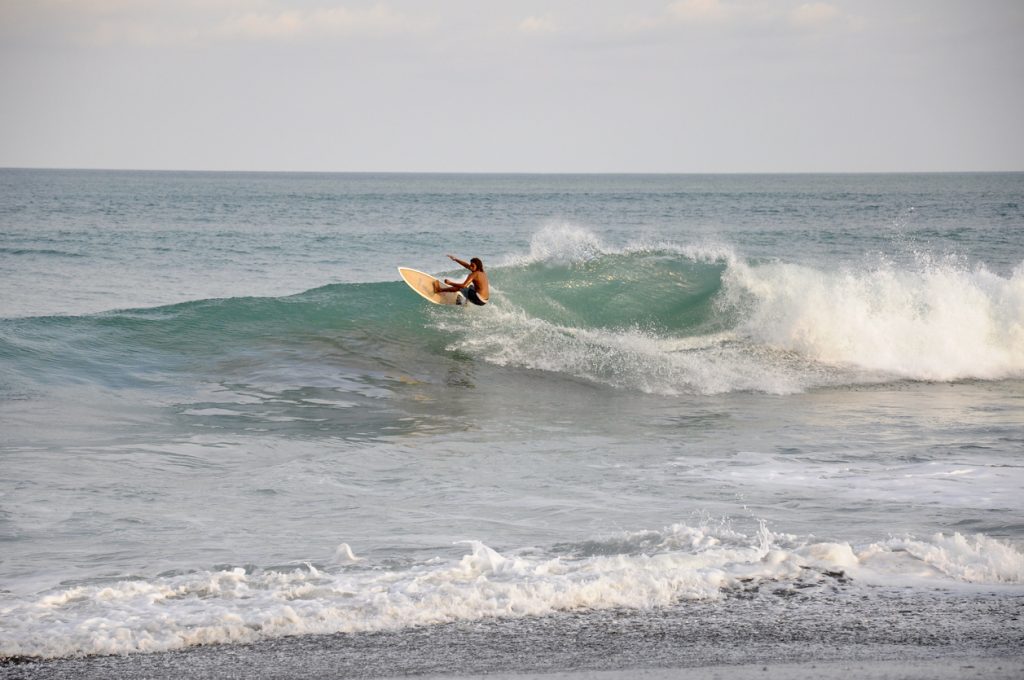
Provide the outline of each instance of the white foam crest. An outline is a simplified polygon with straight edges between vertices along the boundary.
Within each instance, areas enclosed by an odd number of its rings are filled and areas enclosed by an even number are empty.
[[[355,555],[348,543],[341,543],[336,548],[333,560],[336,564],[354,563],[359,561],[362,559]]]
[[[69,588],[36,597],[0,602],[0,657],[47,657],[165,651],[205,644],[247,642],[288,635],[391,630],[456,621],[547,615],[555,612],[664,606],[688,599],[713,599],[763,581],[813,583],[824,582],[840,570],[869,583],[893,573],[895,563],[904,574],[917,563],[927,586],[960,581],[1024,585],[1024,555],[1013,547],[991,538],[936,535],[929,540],[901,539],[875,543],[859,551],[845,542],[819,542],[771,532],[763,523],[749,536],[726,527],[672,525],[642,552],[583,557],[501,553],[478,541],[466,541],[470,552],[455,561],[435,559],[407,569],[336,567],[333,573],[309,566],[288,571],[248,572],[240,568]]]
[[[746,265],[738,262],[724,274],[725,291],[733,305],[748,307],[749,314],[741,330],[754,340],[780,350],[796,352],[809,360],[892,376],[922,380],[1002,379],[1024,377],[1024,262],[1006,279],[979,267],[969,271],[954,262],[926,263],[910,271],[887,264],[870,270],[830,272],[793,264]]]
[[[605,244],[598,236],[588,229],[566,222],[548,223],[531,237],[529,253],[522,255],[509,255],[501,262],[501,266],[523,266],[536,263],[576,263],[589,261],[604,255],[617,252]]]
[[[701,263],[722,263],[728,266],[739,262],[742,260],[733,247],[719,242],[710,241],[701,243],[684,245],[667,241],[635,241],[628,244],[621,252],[628,254],[663,253],[678,255],[686,259]]]
[[[699,263],[721,263],[730,264],[741,261],[734,248],[721,242],[711,241],[685,245],[663,240],[652,241],[641,239],[631,241],[625,247],[619,248],[608,244],[592,231],[584,227],[567,222],[550,222],[532,235],[528,253],[507,255],[500,266],[523,266],[536,263],[577,264],[612,255],[673,254]]]
[[[735,340],[734,334],[723,333],[683,338],[665,338],[645,329],[589,329],[564,326],[530,316],[503,299],[485,314],[477,315],[468,320],[474,330],[450,346],[497,365],[519,367],[563,374],[610,386],[669,396],[686,393],[715,394],[736,391],[760,391],[777,394],[798,392],[829,379],[818,367],[808,367],[800,358],[771,352]]]
[[[1024,553],[1010,545],[983,535],[965,536],[959,533],[948,535],[937,533],[926,541],[906,537],[890,539],[870,546],[860,553],[859,560],[868,565],[879,562],[890,566],[882,567],[891,571],[892,557],[901,555],[916,563],[913,570],[901,569],[902,574],[910,572],[926,576],[942,575],[954,580],[973,583],[1010,584],[1024,584]]]

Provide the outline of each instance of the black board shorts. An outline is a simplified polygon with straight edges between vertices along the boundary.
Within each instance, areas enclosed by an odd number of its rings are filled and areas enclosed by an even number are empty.
[[[458,304],[465,304],[464,300],[467,300],[475,305],[482,306],[486,305],[487,301],[480,298],[474,286],[471,285],[461,290]]]

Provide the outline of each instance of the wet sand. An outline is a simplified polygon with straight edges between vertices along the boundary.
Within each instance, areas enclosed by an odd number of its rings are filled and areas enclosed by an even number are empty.
[[[869,680],[967,680],[984,678],[988,680],[1018,680],[1024,676],[1024,658],[1014,658],[948,659],[874,662],[870,661],[826,662],[809,662],[801,664],[769,664],[725,665],[696,668],[634,669],[615,671],[589,671],[543,674],[497,674],[462,676],[467,680],[475,679],[498,680],[648,680],[763,680],[767,678],[785,678],[789,680],[819,680],[826,678]],[[453,676],[427,676],[422,680],[436,680]]]

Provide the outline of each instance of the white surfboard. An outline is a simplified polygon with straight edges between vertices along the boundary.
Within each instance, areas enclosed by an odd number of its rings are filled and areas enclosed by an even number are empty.
[[[439,280],[434,277],[421,271],[399,266],[398,270],[403,279],[410,287],[424,298],[435,304],[450,305],[454,305],[458,304],[459,293],[453,292],[434,293],[433,282]]]

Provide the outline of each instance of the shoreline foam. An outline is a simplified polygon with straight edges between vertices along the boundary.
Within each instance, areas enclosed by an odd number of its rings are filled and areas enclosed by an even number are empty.
[[[660,669],[650,677],[716,677],[717,670],[748,667],[744,673],[769,667],[768,677],[812,677],[820,664],[864,670],[862,677],[925,677],[933,670],[977,662],[992,672],[1005,659],[1009,678],[1024,662],[1019,640],[1024,639],[1024,595],[934,593],[902,588],[877,588],[854,595],[840,587],[809,597],[802,589],[764,589],[721,602],[687,602],[664,608],[561,614],[512,620],[491,620],[423,626],[402,631],[296,636],[238,645],[212,645],[171,652],[33,661],[0,665],[0,679],[53,678],[132,680],[139,678],[382,678],[415,675],[446,677],[503,674],[506,678],[595,675],[610,678],[638,676],[636,669]],[[895,675],[909,663],[919,665],[919,675]],[[795,665],[804,675],[788,675]]]

